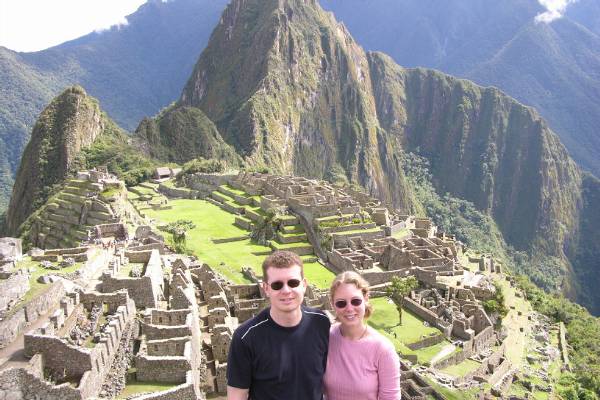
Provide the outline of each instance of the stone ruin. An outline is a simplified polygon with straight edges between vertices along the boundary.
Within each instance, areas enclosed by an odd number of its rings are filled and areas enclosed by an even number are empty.
[[[130,238],[124,224],[114,221],[108,224],[99,224],[87,235],[90,242],[110,243],[102,249],[110,254],[95,290],[68,293],[45,326],[28,334],[27,355],[32,357],[27,368],[15,368],[0,372],[0,388],[9,387],[26,395],[22,384],[31,384],[31,390],[53,398],[76,399],[90,397],[110,398],[120,392],[128,379],[172,384],[174,388],[142,397],[146,399],[174,399],[203,398],[204,394],[225,394],[228,347],[236,327],[262,310],[269,303],[261,289],[260,278],[249,270],[244,273],[254,283],[237,285],[224,279],[207,265],[189,257],[170,255],[163,237],[142,224]],[[334,272],[353,270],[361,274],[380,292],[394,276],[416,276],[420,287],[404,299],[406,307],[429,324],[440,329],[441,333],[411,345],[416,348],[429,346],[447,338],[463,348],[459,355],[439,360],[432,367],[433,371],[473,357],[486,366],[467,378],[502,385],[510,365],[502,352],[490,353],[490,349],[501,341],[480,302],[493,296],[493,285],[482,276],[465,271],[459,262],[464,250],[463,245],[450,235],[439,232],[430,220],[406,215],[384,206],[377,200],[363,193],[304,178],[245,173],[213,180],[218,184],[226,183],[251,195],[261,195],[260,200],[232,196],[237,202],[251,201],[265,212],[276,208],[283,217],[282,224],[302,225],[319,258]],[[444,398],[403,362],[402,396],[409,399]],[[88,251],[61,249],[41,251],[34,257],[54,263],[88,255]],[[327,295],[310,286],[306,295],[307,305],[326,309],[329,305]],[[55,355],[49,355],[40,343],[50,343],[53,350],[81,357],[82,366],[74,368]],[[237,225],[253,224],[262,217],[250,210],[236,220]],[[483,257],[479,269],[495,272],[501,267],[490,257]],[[96,171],[86,179],[98,183],[109,178]],[[231,205],[213,199],[223,208]]]

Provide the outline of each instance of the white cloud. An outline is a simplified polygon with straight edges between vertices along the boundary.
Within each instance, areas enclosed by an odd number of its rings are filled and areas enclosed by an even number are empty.
[[[534,18],[537,23],[543,22],[544,23],[549,23],[557,19],[562,17],[567,7],[571,4],[576,2],[578,0],[538,0],[539,3],[546,8],[547,11],[539,14]]]
[[[136,11],[147,0],[0,0],[0,45],[19,51],[37,51],[74,39],[94,31],[99,32],[106,30],[115,25],[120,26],[127,26],[126,16]]]

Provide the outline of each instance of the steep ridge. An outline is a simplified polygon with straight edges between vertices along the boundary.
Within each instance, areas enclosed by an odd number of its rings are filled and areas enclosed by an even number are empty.
[[[105,124],[98,103],[89,98],[81,87],[73,87],[64,91],[61,95],[54,99],[42,113],[33,129],[30,141],[25,149],[15,183],[7,214],[6,224],[7,232],[14,235],[22,222],[35,210],[45,203],[49,195],[52,185],[59,183],[65,178],[78,152],[84,147],[91,145],[97,136],[103,131]]]
[[[534,268],[561,268],[564,281],[557,285],[572,297],[591,291],[588,283],[576,279],[574,256],[581,243],[580,215],[597,203],[591,196],[585,209],[582,197],[582,174],[557,137],[536,112],[493,88],[486,88],[430,70],[402,68],[380,53],[365,53],[341,24],[312,1],[290,0],[235,0],[228,6],[195,68],[177,104],[158,118],[183,110],[200,109],[214,124],[223,140],[232,146],[250,168],[268,167],[279,173],[292,173],[321,178],[340,170],[350,182],[363,185],[371,193],[393,203],[396,207],[409,209],[415,205],[400,165],[400,155],[403,150],[419,153],[430,161],[436,190],[472,201],[478,209],[494,217],[507,242],[516,249],[529,252]],[[159,123],[161,137],[177,140],[177,133]],[[598,313],[600,302],[594,300],[585,304]],[[140,125],[137,133],[148,138],[147,129]]]
[[[398,159],[393,155],[399,151],[396,143],[388,138],[380,128],[376,116],[367,56],[345,29],[314,2],[266,0],[233,1],[224,13],[182,94],[179,105],[199,108],[214,122],[224,139],[241,155],[248,166],[258,168],[267,166],[280,173],[289,173],[322,178],[335,169],[344,171],[348,180],[363,185],[372,193],[407,209],[413,207]]]
[[[402,66],[434,68],[450,74],[468,79],[485,86],[493,85],[526,105],[535,107],[559,136],[573,157],[580,165],[598,176],[600,172],[600,111],[599,107],[600,83],[597,72],[600,68],[600,4],[594,0],[582,0],[570,3],[564,17],[547,24],[535,22],[535,17],[545,10],[538,0],[483,0],[475,2],[467,0],[451,0],[440,2],[425,0],[384,0],[373,2],[358,0],[321,0],[323,7],[334,12],[366,49],[384,52]]]

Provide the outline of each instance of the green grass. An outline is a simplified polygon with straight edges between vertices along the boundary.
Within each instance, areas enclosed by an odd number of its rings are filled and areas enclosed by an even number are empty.
[[[10,315],[23,307],[28,302],[42,294],[50,288],[51,284],[43,284],[36,281],[41,276],[49,274],[59,275],[75,272],[85,264],[81,263],[76,263],[72,266],[58,270],[46,270],[40,266],[40,262],[34,261],[31,261],[30,256],[25,256],[22,261],[17,264],[17,269],[27,269],[31,267],[35,267],[35,272],[31,273],[29,281],[30,285],[30,289],[22,298],[11,311]]]
[[[449,341],[445,340],[435,345],[417,350],[412,352],[418,357],[418,362],[421,364],[430,364],[431,360],[446,346],[451,344]],[[461,350],[455,349],[455,352]]]
[[[119,277],[131,277],[130,273],[135,266],[141,266],[143,272],[144,268],[144,263],[133,263],[131,262],[126,265],[123,265],[117,275]]]
[[[400,230],[393,235],[392,236],[393,238],[400,239],[410,234],[410,230],[408,228],[404,228]]]
[[[304,263],[304,271],[305,277],[309,284],[313,284],[320,289],[327,289],[330,287],[331,283],[335,277],[334,273],[330,271],[318,262],[314,262],[310,263]]]
[[[204,262],[235,283],[250,283],[241,273],[241,266],[250,266],[258,276],[262,276],[261,267],[266,255],[254,254],[271,252],[271,248],[253,243],[249,239],[226,243],[214,244],[211,239],[219,239],[246,236],[248,232],[234,225],[236,215],[230,213],[204,200],[196,200],[179,199],[170,201],[171,210],[146,210],[147,216],[156,219],[160,224],[164,224],[182,219],[192,220],[196,228],[187,232],[186,246]],[[335,275],[318,263],[305,263],[305,273],[307,280],[320,288],[328,288]],[[306,243],[282,246],[286,248],[310,245]]]
[[[398,312],[395,305],[388,302],[387,298],[375,298],[371,300],[375,311],[369,320],[369,324],[380,331],[386,331],[396,335],[394,342],[399,342],[405,344],[415,343],[424,337],[441,332],[436,328],[425,326],[422,320],[407,310],[403,310],[402,317],[402,325],[398,325]]]
[[[222,185],[221,187],[232,193],[237,194],[235,195],[246,197],[251,197],[244,191],[236,189],[231,186],[227,185]]]
[[[246,231],[234,225],[235,215],[222,210],[221,208],[203,200],[178,199],[170,201],[171,210],[146,210],[147,216],[154,218],[162,223],[174,222],[180,219],[192,220],[196,228],[187,232],[187,247],[202,260],[226,277],[236,283],[250,283],[241,273],[241,266],[250,266],[258,275],[262,275],[261,266],[265,256],[252,254],[272,251],[269,247],[251,243],[250,239],[228,243],[214,244],[211,239],[221,239],[248,235]]]
[[[135,394],[142,393],[151,392],[155,392],[167,390],[179,385],[179,384],[162,383],[154,382],[143,382],[133,381],[127,383],[123,391],[116,399],[124,399]]]
[[[139,185],[134,187],[133,188],[133,189],[143,194],[148,195],[154,196],[158,196],[158,194],[154,189],[147,187]]]
[[[462,362],[458,364],[450,366],[446,368],[442,369],[442,372],[457,377],[461,377],[475,370],[481,366],[481,363],[469,359],[467,359]]]
[[[277,241],[273,241],[272,243],[275,248],[279,250],[284,250],[294,248],[308,247],[312,245],[307,241],[292,243],[285,244],[276,242]]]
[[[331,233],[337,236],[349,236],[357,234],[368,233],[375,233],[381,231],[381,228],[377,227],[375,228],[363,229],[359,229],[348,231],[339,232]]]

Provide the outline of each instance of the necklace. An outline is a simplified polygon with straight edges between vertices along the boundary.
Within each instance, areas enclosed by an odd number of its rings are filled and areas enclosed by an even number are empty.
[[[357,339],[353,339],[344,334],[344,333],[341,327],[340,328],[340,332],[342,336],[347,338],[350,340],[357,340],[355,341],[361,340],[366,334],[369,326],[365,325],[362,334]]]

